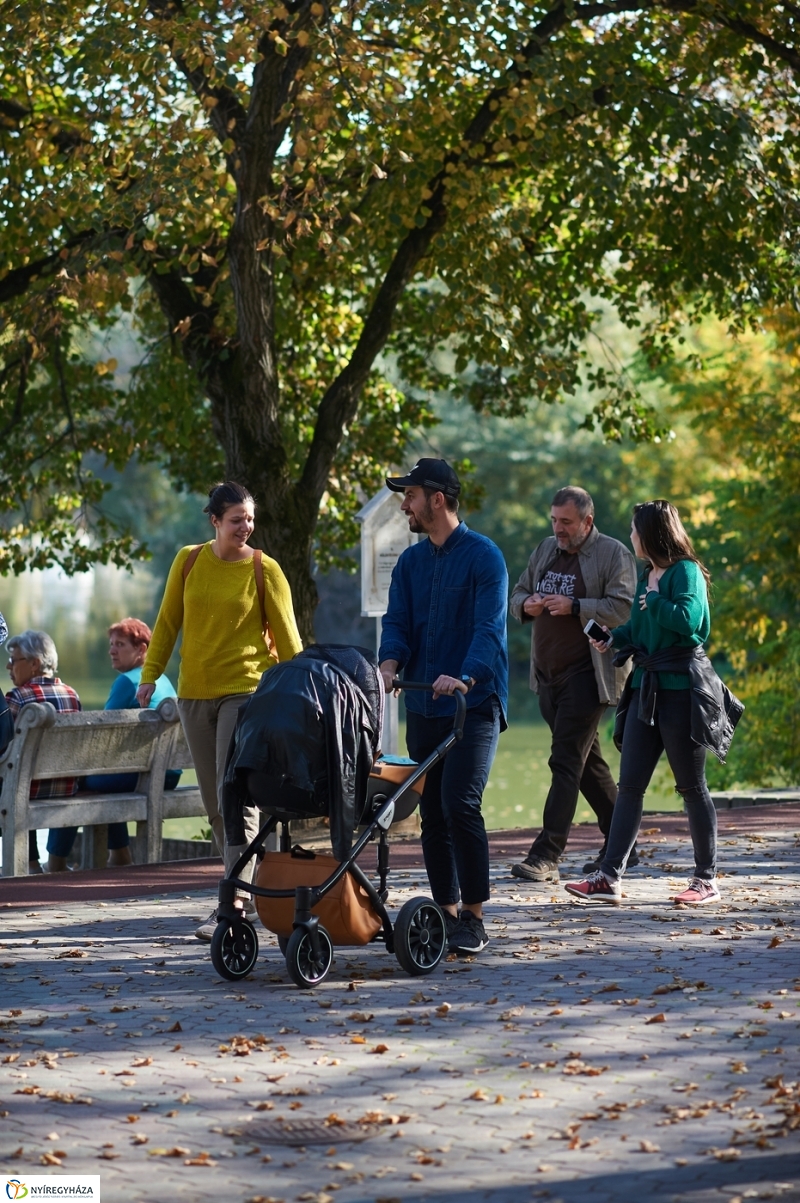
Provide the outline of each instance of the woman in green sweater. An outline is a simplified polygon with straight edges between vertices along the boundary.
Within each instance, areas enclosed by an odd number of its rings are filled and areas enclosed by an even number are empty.
[[[635,650],[630,699],[622,739],[619,787],[605,856],[598,870],[582,881],[566,883],[566,891],[590,903],[620,904],[621,879],[641,823],[644,795],[662,751],[666,753],[678,790],[685,800],[696,865],[687,889],[674,898],[675,903],[703,905],[720,899],[716,881],[716,814],[705,777],[706,747],[692,739],[692,661],[709,636],[708,573],[699,560],[674,506],[662,499],[635,506],[631,530],[633,552],[647,563],[639,578],[629,622],[610,631],[607,643],[591,642],[600,653],[612,648]]]
[[[181,659],[178,683],[178,707],[202,797],[215,840],[229,871],[245,848],[226,845],[221,807],[222,785],[229,744],[240,706],[254,693],[264,672],[278,662],[290,659],[303,648],[293,613],[290,588],[278,563],[247,545],[254,528],[254,498],[238,483],[228,482],[211,488],[206,509],[215,532],[214,540],[198,547],[183,547],[173,562],[136,694],[141,708],[146,708],[182,629]],[[254,807],[245,810],[245,835],[249,843],[258,831],[258,809]],[[196,931],[197,938],[210,942],[216,925],[216,911]]]

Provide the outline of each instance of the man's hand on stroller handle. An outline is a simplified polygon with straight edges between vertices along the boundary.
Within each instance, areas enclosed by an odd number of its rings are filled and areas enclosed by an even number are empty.
[[[458,692],[466,695],[474,683],[471,679],[469,685],[463,679],[442,674],[430,685],[419,683],[409,683],[409,687],[420,689],[432,689],[434,700],[440,696],[450,696]],[[386,660],[380,664],[379,669],[386,693],[394,692],[394,696],[398,696],[400,691],[395,685],[397,674],[398,662],[394,660]]]
[[[442,674],[432,684],[434,700],[441,696],[450,696],[457,692],[468,693],[469,687],[465,682],[458,678]]]
[[[398,663],[396,660],[387,660],[380,663],[379,670],[384,686],[385,692],[388,693],[394,692],[395,697],[399,696],[399,690],[393,688],[393,683],[397,673]]]

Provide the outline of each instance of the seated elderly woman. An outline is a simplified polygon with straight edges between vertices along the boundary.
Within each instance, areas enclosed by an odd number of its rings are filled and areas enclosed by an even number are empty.
[[[104,710],[139,709],[136,692],[139,685],[144,661],[152,636],[150,628],[143,621],[129,617],[108,628],[110,661],[118,676],[113,683]],[[47,847],[49,855],[48,868],[50,872],[64,871],[77,833],[78,827],[65,827],[49,831]],[[108,824],[108,866],[124,866],[132,863],[128,828],[125,822]],[[107,793],[119,793],[134,791],[137,785],[137,773],[91,775],[85,778],[83,788],[92,791]],[[158,677],[149,708],[156,708],[163,699],[176,696],[174,688],[166,675]],[[165,789],[175,789],[181,776],[180,770],[168,770],[165,777]]]
[[[27,630],[7,640],[6,647],[9,654],[8,669],[14,687],[6,694],[9,709],[15,720],[23,706],[33,703],[48,703],[61,712],[73,712],[82,710],[77,692],[57,678],[58,654],[52,638],[45,631]],[[29,797],[37,799],[52,797],[71,796],[78,791],[78,778],[55,778],[44,781],[33,780]],[[36,831],[30,831],[29,836],[29,873],[41,873]]]

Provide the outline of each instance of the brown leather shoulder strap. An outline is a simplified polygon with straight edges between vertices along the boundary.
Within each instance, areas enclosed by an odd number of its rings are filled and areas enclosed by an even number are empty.
[[[183,570],[183,579],[185,584],[185,582],[205,544],[200,544],[193,547],[184,563]]]
[[[265,588],[262,553],[260,549],[254,549],[253,554],[253,563],[262,624],[262,630],[266,636],[268,628],[268,624],[265,605]]]

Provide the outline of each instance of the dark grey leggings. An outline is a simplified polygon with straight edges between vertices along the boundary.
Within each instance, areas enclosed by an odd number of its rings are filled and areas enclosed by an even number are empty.
[[[705,778],[705,749],[691,740],[690,690],[684,689],[670,690],[659,688],[654,725],[650,726],[638,718],[639,690],[632,691],[623,738],[618,795],[613,814],[607,849],[601,868],[608,877],[616,880],[622,876],[641,823],[644,796],[662,751],[666,753],[678,790],[685,802],[695,857],[694,876],[708,880],[716,875],[716,814]]]

